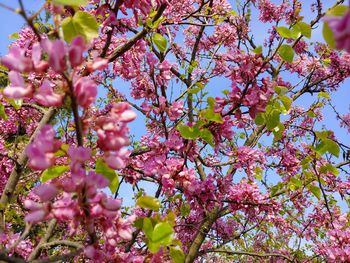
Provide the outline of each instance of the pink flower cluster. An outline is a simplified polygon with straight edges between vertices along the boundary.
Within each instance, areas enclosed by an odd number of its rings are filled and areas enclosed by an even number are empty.
[[[109,180],[102,176],[92,171],[86,172],[83,164],[91,159],[90,149],[80,147],[76,148],[71,146],[68,151],[71,161],[71,175],[58,180],[52,180],[48,183],[37,186],[33,191],[35,195],[39,197],[40,202],[29,199],[24,201],[24,205],[29,212],[25,219],[30,223],[38,223],[42,221],[54,218],[62,222],[69,223],[72,229],[72,234],[77,230],[79,226],[84,226],[88,233],[94,232],[95,225],[104,230],[102,231],[104,238],[110,246],[115,246],[120,239],[125,240],[131,240],[133,216],[126,220],[121,218],[120,211],[122,200],[110,197],[105,193],[97,190],[106,188],[109,184]]]
[[[66,47],[62,40],[54,40],[44,39],[33,44],[29,53],[29,48],[22,48],[18,46],[11,46],[9,54],[1,58],[1,63],[10,69],[9,76],[11,84],[4,89],[4,94],[6,97],[16,99],[31,98],[35,91],[35,83],[29,79],[25,80],[21,74],[31,72],[36,74],[41,80],[41,84],[34,95],[34,99],[40,104],[47,107],[52,106],[61,106],[64,98],[64,94],[59,94],[54,91],[54,88],[62,84],[58,82],[54,83],[46,78],[45,73],[50,69],[56,74],[61,75],[67,68],[67,62],[72,67],[79,67],[84,61],[83,53],[86,49],[83,37],[79,36],[74,39],[69,47]],[[93,80],[85,77],[74,80],[74,92],[80,106],[87,108],[90,104],[94,102],[97,94],[97,85]],[[41,59],[44,51],[48,56],[48,61]],[[31,57],[27,55],[31,53]]]
[[[241,146],[236,149],[236,152],[230,153],[230,155],[234,156],[235,160],[235,162],[234,167],[238,169],[244,169],[247,174],[249,179],[254,179],[251,177],[255,174],[255,170],[258,165],[256,164],[259,164],[263,166],[266,162],[265,156],[264,155],[260,150],[251,148],[246,146]]]
[[[111,168],[116,169],[120,169],[125,167],[125,158],[127,158],[129,153],[124,147],[129,144],[129,140],[128,136],[129,130],[126,124],[132,121],[136,118],[136,114],[132,111],[128,103],[120,102],[122,103],[114,103],[110,112],[108,116],[103,116],[99,117],[96,121],[96,130],[98,137],[97,143],[100,149],[104,151],[105,153],[104,157],[106,162]]]
[[[45,125],[40,131],[38,135],[33,142],[27,146],[25,151],[29,159],[29,166],[34,170],[43,170],[48,168],[52,166],[55,161],[55,157],[54,153],[57,152],[61,145],[60,141],[55,139],[55,132],[51,125]]]

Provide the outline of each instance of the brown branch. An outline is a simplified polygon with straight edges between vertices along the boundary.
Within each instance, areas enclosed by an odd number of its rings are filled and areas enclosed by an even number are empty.
[[[38,244],[35,248],[30,255],[28,259],[30,261],[36,259],[40,254],[42,247],[46,244],[53,234],[54,230],[56,226],[56,220],[54,219],[50,221],[44,236],[41,239]]]
[[[110,62],[112,62],[119,57],[132,48],[133,45],[139,40],[145,37],[147,33],[152,29],[147,26],[145,26],[141,31],[131,38],[130,37],[129,41],[124,44],[120,47],[115,50],[111,55],[108,60]],[[167,5],[163,3],[164,4],[161,4],[158,10],[156,15],[153,17],[152,22],[153,23],[159,19],[161,19],[160,18],[165,10]]]

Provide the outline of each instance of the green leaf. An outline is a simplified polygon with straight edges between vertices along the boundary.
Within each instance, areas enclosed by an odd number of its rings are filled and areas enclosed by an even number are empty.
[[[320,98],[324,98],[328,100],[332,99],[331,98],[329,94],[330,93],[325,92],[321,92],[319,93],[318,94],[319,99]]]
[[[219,123],[223,123],[223,119],[220,113],[217,113],[211,108],[207,109],[203,110],[202,109],[201,114],[206,120],[215,122]]]
[[[161,204],[159,200],[153,197],[149,196],[142,196],[137,199],[136,205],[141,207],[142,208],[149,209],[154,211],[158,211],[161,206]]]
[[[291,30],[286,27],[282,26],[281,27],[277,27],[276,30],[281,37],[286,38],[292,38],[292,34]]]
[[[62,166],[57,166],[51,167],[47,169],[42,173],[40,177],[40,181],[43,183],[47,182],[49,180],[56,178],[64,173],[70,169],[70,167],[69,166],[61,165]]]
[[[280,123],[279,122],[278,126],[273,129],[274,139],[274,141],[277,141],[281,139],[284,131],[285,129],[285,128],[284,124]]]
[[[277,86],[274,88],[275,92],[279,95],[283,95],[286,94],[289,90],[287,87],[281,86]]]
[[[279,182],[277,185],[273,186],[270,190],[270,196],[273,197],[277,194],[277,192],[283,188],[283,184]]]
[[[55,156],[58,157],[62,157],[66,155],[68,150],[69,146],[68,144],[62,144],[60,148],[56,153],[55,151]]]
[[[294,185],[298,187],[298,188],[302,187],[303,183],[302,181],[293,177],[291,177],[290,180],[293,184]]]
[[[251,51],[256,54],[261,54],[262,52],[262,46],[260,45]]]
[[[145,218],[141,217],[142,218],[138,218],[134,221],[133,226],[138,229],[143,229],[144,221]]]
[[[336,176],[339,174],[339,170],[336,167],[329,163],[328,163],[325,165],[320,167],[320,172],[324,174],[328,172],[329,172]]]
[[[290,97],[286,96],[281,96],[280,99],[283,104],[284,107],[287,112],[291,107],[292,101],[292,99]]]
[[[53,0],[53,3],[57,5],[61,5],[74,6],[78,7],[80,6],[84,6],[88,4],[88,1],[84,0]]]
[[[180,212],[183,217],[185,217],[189,215],[191,211],[191,208],[189,204],[185,203],[180,207]]]
[[[62,27],[64,38],[67,42],[71,42],[75,37],[79,35],[83,36],[86,42],[88,43],[94,38],[98,37],[98,25],[96,20],[94,16],[86,12],[81,11],[77,11],[73,17],[69,17],[65,18],[62,22]]]
[[[345,15],[349,8],[347,7],[349,6],[343,5],[338,5],[330,9],[326,12],[326,16],[341,16]]]
[[[171,240],[172,240],[174,231],[173,230],[172,226],[167,222],[160,222],[162,223],[158,223],[154,228],[152,238],[152,242],[156,243],[160,243],[162,245],[166,245],[170,244]]]
[[[213,147],[214,147],[214,142],[213,144],[214,138],[214,137],[211,132],[210,130],[205,128],[200,131],[200,137],[204,140],[210,145]]]
[[[180,133],[182,137],[186,139],[193,140],[197,138],[198,138],[199,134],[199,130],[195,127],[191,127],[184,125],[179,125],[178,124],[177,129]]]
[[[151,253],[157,253],[159,250],[161,246],[161,244],[160,243],[156,243],[149,241],[147,243],[148,248]]]
[[[315,151],[321,155],[326,154],[324,153],[328,152],[337,157],[339,157],[340,151],[339,145],[334,141],[330,139],[322,139],[320,144],[317,145]]]
[[[143,220],[143,225],[142,227],[143,231],[148,239],[150,240],[152,239],[153,231],[153,225],[151,221],[148,217],[145,217]]]
[[[202,90],[204,89],[204,85],[202,83],[198,82],[192,87],[192,88],[188,90],[188,93],[192,94],[196,94]]]
[[[307,186],[307,187],[310,191],[312,193],[318,198],[316,199],[320,199],[321,197],[321,190],[319,189],[320,188],[314,185],[310,184],[308,185]]]
[[[216,102],[215,98],[211,97],[208,97],[207,100],[208,106],[209,104],[210,109],[214,109]]]
[[[288,45],[284,44],[285,45],[281,45],[278,51],[278,53],[282,59],[290,63],[294,62],[293,61],[294,55],[294,51],[292,47]]]
[[[17,110],[21,109],[23,102],[23,100],[21,99],[6,99],[11,106],[13,107]]]
[[[153,42],[156,46],[160,52],[164,53],[166,51],[167,47],[167,39],[160,34],[158,33],[154,33],[152,36],[152,40]]]
[[[261,112],[260,112],[256,115],[255,119],[255,123],[258,125],[264,125],[265,123],[265,114]]]
[[[298,22],[294,27],[298,28],[299,32],[303,35],[308,38],[311,38],[312,30],[310,24],[308,24],[304,22]]]
[[[275,127],[279,125],[280,121],[280,113],[279,111],[274,109],[273,111],[268,114],[267,113],[266,120],[266,126],[269,130],[273,130]]]
[[[10,40],[11,39],[18,39],[19,37],[19,33],[17,32],[15,32],[9,35]]]
[[[0,104],[0,118],[4,120],[7,120],[8,118],[8,117],[5,111],[5,106],[2,104]]]
[[[108,179],[110,183],[109,186],[110,189],[113,194],[117,191],[119,184],[119,178],[116,172],[111,168],[100,158],[96,160],[96,163],[95,172],[102,175]]]
[[[339,157],[340,152],[340,148],[338,144],[334,141],[330,139],[328,139],[324,140],[324,141],[327,147],[327,151],[333,155],[337,157]]]
[[[65,41],[69,43],[77,36],[79,35],[79,33],[76,29],[73,22],[73,18],[72,17],[68,17],[64,19],[61,24],[64,38]]]
[[[184,263],[185,261],[185,255],[181,249],[177,247],[170,247],[170,253],[169,253],[174,263]]]
[[[327,22],[326,21],[323,25],[323,29],[322,33],[325,40],[329,47],[334,48],[335,48],[335,42],[333,33],[329,26]]]

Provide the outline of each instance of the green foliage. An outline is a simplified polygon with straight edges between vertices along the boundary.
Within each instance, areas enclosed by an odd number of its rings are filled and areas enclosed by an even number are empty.
[[[112,193],[116,193],[117,190],[119,186],[119,178],[116,172],[107,165],[103,160],[99,158],[99,159],[96,160],[96,165],[95,169],[96,173],[100,174],[107,178],[109,181],[110,182],[109,187]]]
[[[181,263],[185,262],[185,255],[184,253],[180,248],[176,247],[170,247],[170,252],[169,252],[172,259],[174,263]]]
[[[280,122],[280,112],[278,110],[274,109],[273,110],[265,115],[266,121],[266,126],[269,130],[273,130]]]
[[[154,33],[152,36],[152,41],[156,46],[160,52],[164,53],[166,51],[167,47],[167,39],[160,34],[158,33]]]
[[[338,5],[330,9],[326,12],[326,16],[341,16],[345,15],[349,8],[347,5]]]
[[[332,140],[327,138],[328,139],[321,139],[321,142],[317,145],[315,149],[317,153],[318,153],[321,155],[325,154],[327,152],[337,157],[339,157],[340,151],[339,145],[336,142]]]
[[[84,37],[84,38],[87,43],[91,42],[91,40],[97,37],[98,37],[98,29],[99,27],[96,20],[94,16],[86,12],[81,11],[77,11],[73,17],[69,17],[65,18],[62,22],[62,28],[65,41],[70,42],[76,37],[80,35]]]
[[[42,173],[40,177],[40,181],[43,183],[47,182],[49,180],[56,178],[64,173],[70,169],[70,167],[65,165],[61,165],[57,166],[51,167],[47,169]]]
[[[286,27],[282,26],[281,27],[277,27],[276,30],[281,37],[286,38],[297,39],[302,35],[308,38],[312,38],[311,37],[312,30],[310,25],[304,22],[298,22],[290,29]]]
[[[293,29],[298,30],[296,31],[301,33],[300,34],[308,38],[311,38],[312,32],[312,30],[310,24],[308,24],[304,22],[300,22],[296,23],[293,27]]]
[[[200,137],[208,143],[209,145],[214,146],[214,137],[209,129],[205,128],[205,129],[200,130]]]
[[[256,54],[261,54],[263,50],[262,51],[262,46],[260,45],[251,51]]]
[[[23,100],[21,99],[16,99],[16,100],[14,99],[6,98],[6,100],[11,106],[17,110],[21,109],[23,102]]]
[[[310,184],[306,186],[315,197],[316,195],[317,199],[320,199],[321,197],[321,192],[320,188],[314,185]]]
[[[149,209],[154,211],[158,211],[160,209],[161,205],[160,201],[157,199],[153,197],[149,196],[142,196],[137,199],[136,205],[141,207],[142,208]]]
[[[0,104],[0,118],[4,120],[7,120],[8,118],[8,117],[5,111],[5,106],[2,104]]]
[[[277,27],[276,30],[281,37],[286,38],[293,38],[291,30],[286,27],[282,26],[281,27]]]
[[[288,62],[291,63],[293,62],[294,55],[294,51],[292,47],[289,45],[283,44],[283,46],[282,44],[278,50],[278,53],[283,60]]]
[[[323,28],[322,33],[325,40],[329,47],[334,48],[335,48],[335,42],[333,33],[330,28],[327,22],[325,22],[323,26]]]
[[[147,238],[147,245],[150,251],[150,252],[154,253],[158,252],[161,246],[165,246],[170,245],[173,239],[174,230],[170,224],[171,223],[165,222],[160,222],[155,225],[153,229],[153,226],[151,221],[148,217],[143,220],[143,230]]]
[[[190,127],[186,125],[179,125],[178,124],[177,129],[180,133],[183,138],[193,140],[199,137],[199,131],[198,127],[194,126],[195,127]]]
[[[77,7],[82,6],[84,6],[88,4],[88,1],[84,0],[53,0],[53,3],[57,5],[65,5]]]

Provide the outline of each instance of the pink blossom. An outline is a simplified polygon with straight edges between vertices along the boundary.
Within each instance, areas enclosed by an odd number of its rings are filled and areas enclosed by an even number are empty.
[[[337,49],[344,49],[348,52],[350,52],[350,12],[347,12],[344,16],[340,17],[326,17],[324,20],[327,22],[333,33],[335,42],[335,45]]]
[[[14,70],[20,72],[28,72],[32,69],[33,65],[31,59],[25,55],[26,51],[18,46],[14,45],[14,46],[10,47],[9,54],[3,57],[0,62],[11,70]]]
[[[20,73],[19,73],[15,71],[10,71],[8,75],[9,79],[11,82],[11,84],[5,88],[3,92],[6,97],[16,99],[21,99],[30,96],[32,93],[32,86],[25,83],[23,78]]]
[[[96,127],[97,131],[98,139],[97,143],[100,148],[105,151],[119,151],[123,147],[129,145],[128,130],[126,123],[131,121],[137,116],[130,110],[130,106],[126,103],[116,103],[112,105],[111,112],[109,116],[103,116],[98,118],[96,122]]]
[[[49,64],[51,68],[57,72],[63,72],[66,66],[65,57],[65,49],[64,42],[61,40],[54,40],[52,41],[48,39],[44,39],[41,43],[42,48],[48,53],[49,57]]]
[[[70,146],[68,150],[68,153],[71,158],[71,170],[73,173],[78,171],[78,170],[82,169],[84,162],[90,159],[91,154],[91,150],[90,148],[78,147]]]
[[[44,202],[48,201],[52,199],[58,194],[58,190],[54,185],[50,184],[44,184],[39,186],[34,189],[34,193]]]
[[[95,82],[91,79],[87,77],[83,77],[74,83],[74,92],[77,99],[78,103],[81,107],[86,108],[92,103],[95,101],[97,94],[97,87]]]
[[[45,125],[40,131],[38,135],[35,139],[33,143],[29,144],[26,148],[25,151],[29,159],[29,165],[32,169],[37,170],[43,170],[50,167],[54,164],[55,158],[54,153],[60,148],[61,142],[55,139],[54,140],[55,132],[51,125]]]
[[[48,107],[54,106],[58,107],[62,105],[63,97],[63,95],[56,94],[53,90],[53,85],[49,80],[45,79],[40,87],[38,92],[34,97],[37,102],[42,105]]]
[[[71,45],[68,50],[69,59],[72,67],[75,67],[80,65],[84,60],[83,53],[86,47],[85,46],[84,39],[82,36],[78,36],[72,40]]]
[[[45,61],[41,60],[42,52],[41,45],[38,43],[34,43],[32,49],[32,59],[35,70],[40,73],[44,72],[49,66],[49,64]]]
[[[135,112],[131,110],[131,108],[129,104],[125,102],[121,102],[119,103],[115,103],[113,104],[111,112],[112,116],[115,116],[119,121],[124,122],[129,122],[133,121],[136,117],[137,116]]]
[[[125,168],[126,164],[126,161],[129,156],[130,152],[127,148],[123,148],[118,151],[109,151],[105,153],[104,158],[104,159],[108,165],[110,167],[114,169],[120,169]]]

